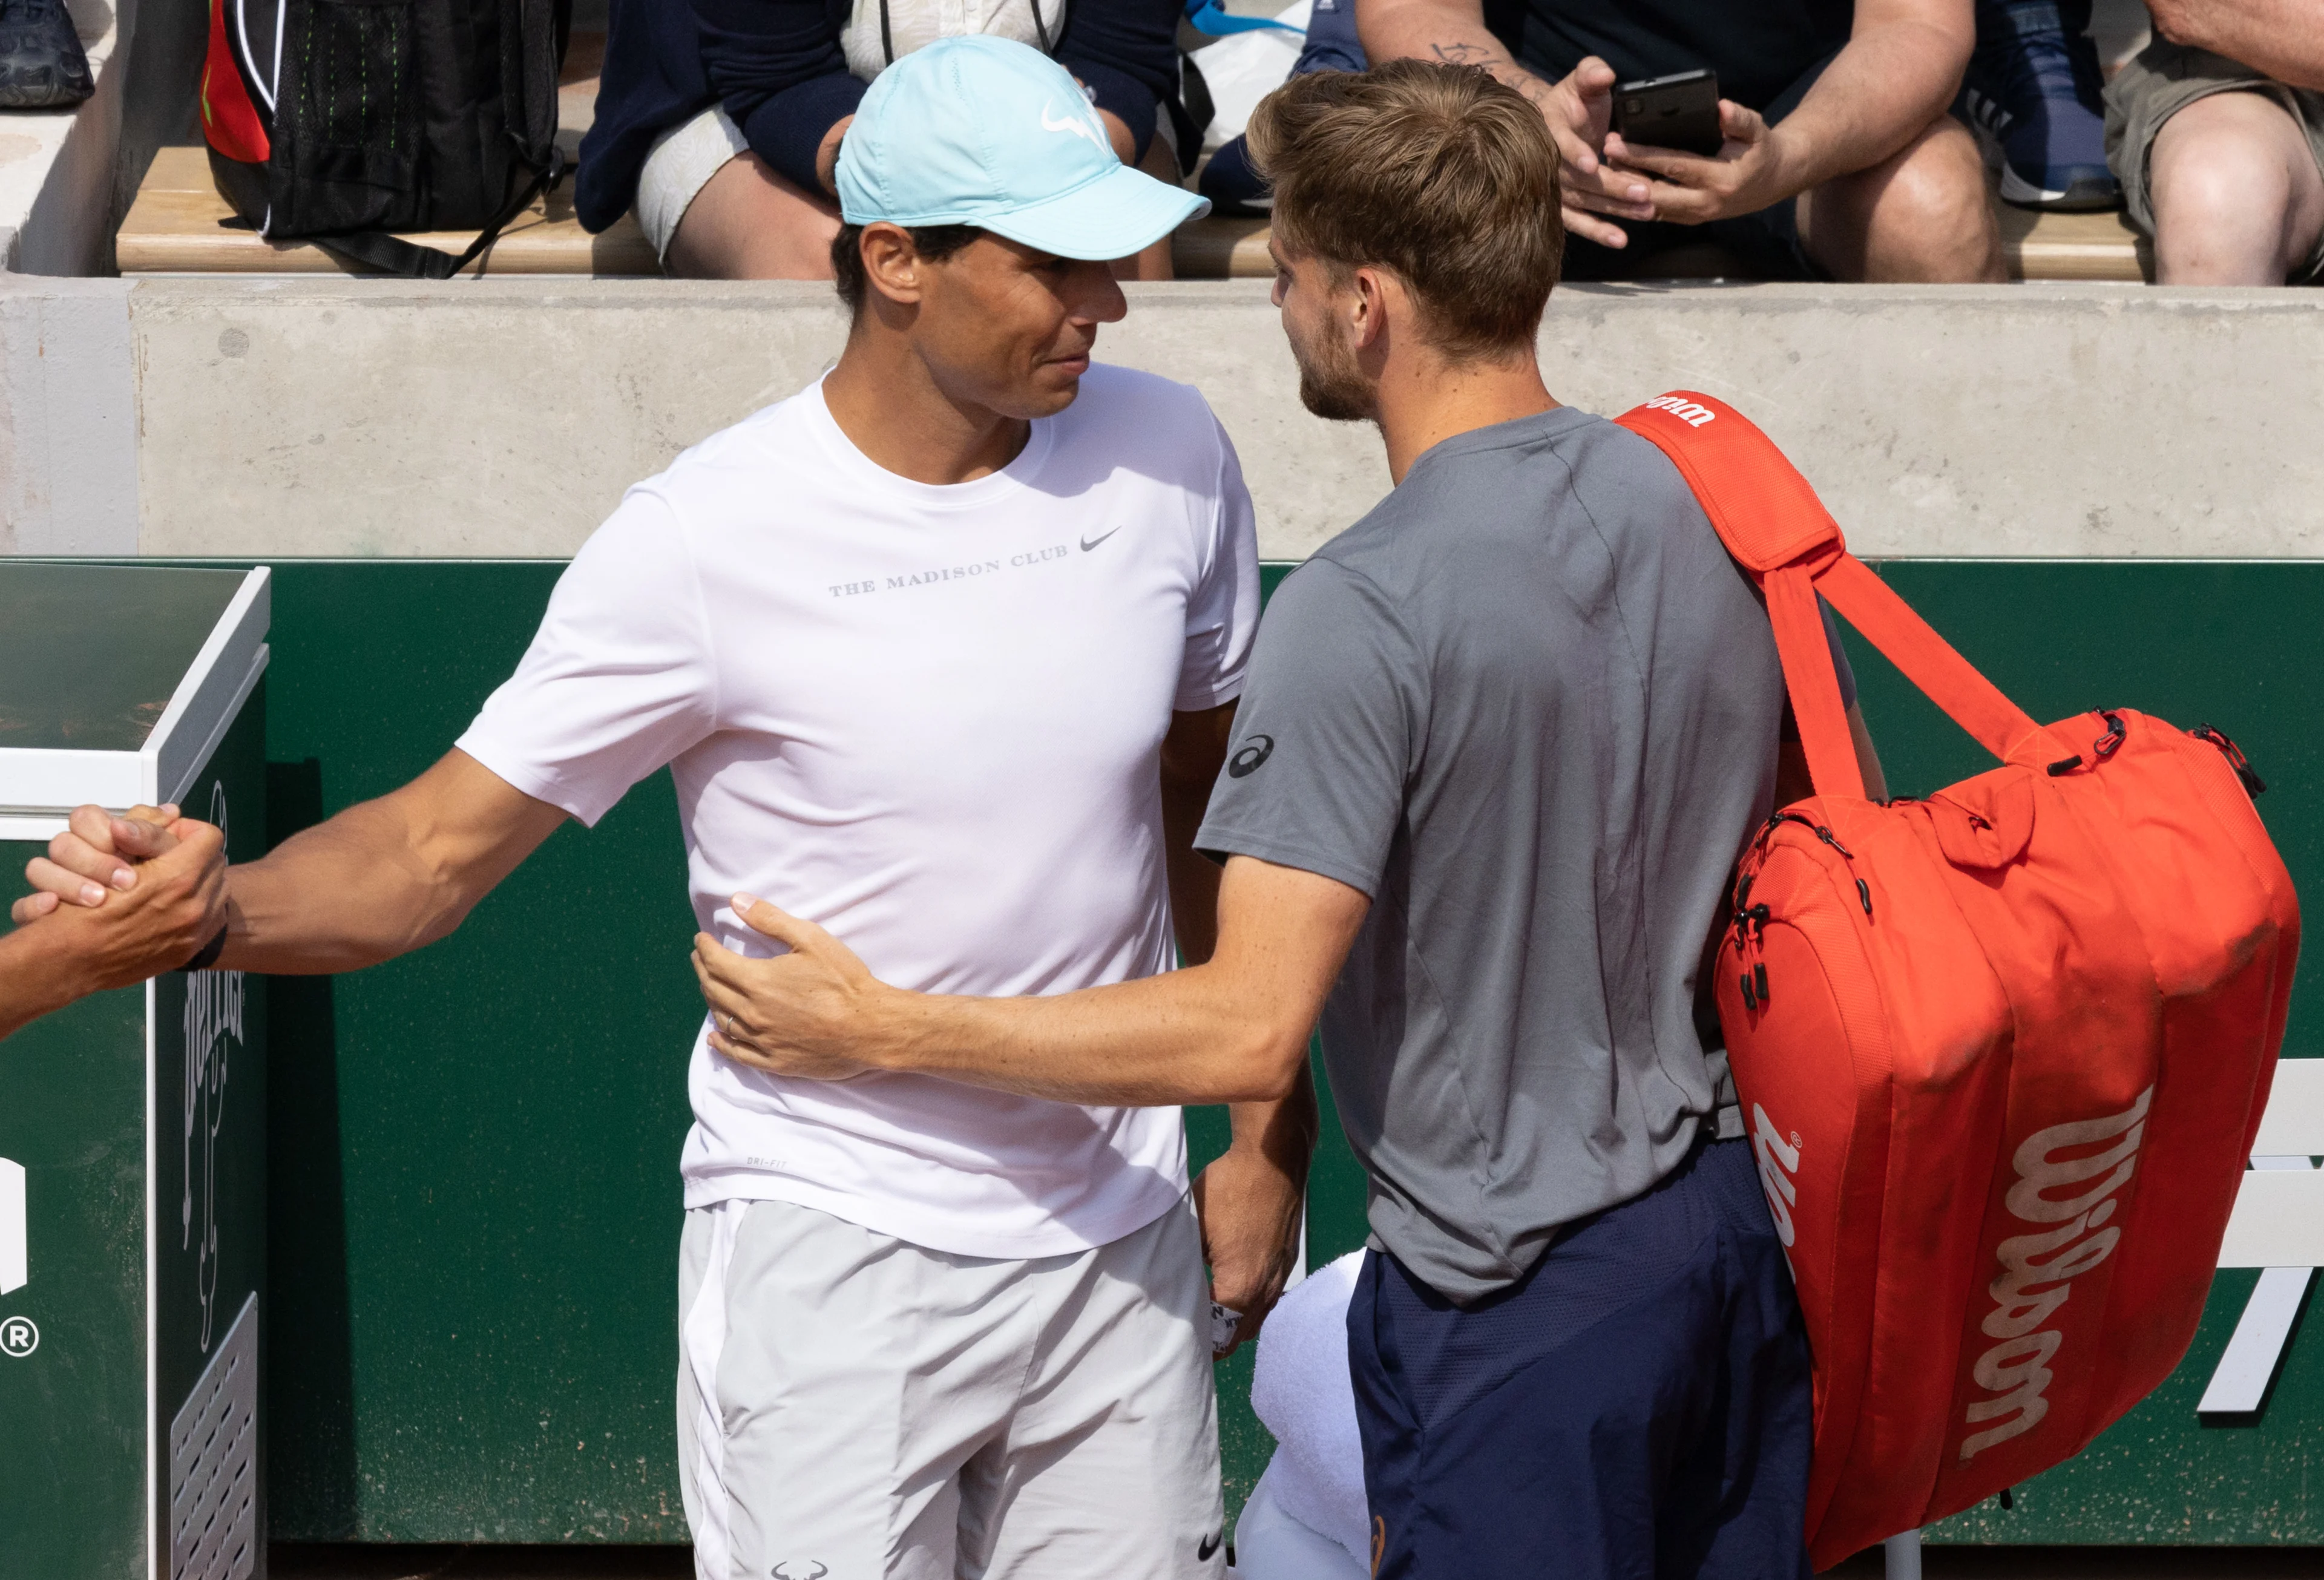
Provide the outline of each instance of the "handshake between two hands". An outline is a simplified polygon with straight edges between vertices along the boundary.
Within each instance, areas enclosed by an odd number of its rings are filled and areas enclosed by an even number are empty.
[[[185,969],[221,934],[225,925],[225,838],[221,830],[166,806],[138,806],[121,815],[86,805],[71,813],[68,828],[51,841],[48,855],[29,862],[25,874],[34,891],[14,901],[10,913],[22,935],[42,947],[44,983],[59,1005],[88,993],[129,985],[169,970]]]

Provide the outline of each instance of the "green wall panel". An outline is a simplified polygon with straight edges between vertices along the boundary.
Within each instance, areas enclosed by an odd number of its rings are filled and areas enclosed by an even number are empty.
[[[685,953],[692,928],[673,796],[666,774],[640,785],[595,831],[565,828],[442,945],[346,978],[273,984],[271,1116],[274,1533],[294,1539],[681,1541],[670,1414],[684,1061],[699,1008]],[[1883,572],[1970,657],[2040,717],[2119,703],[2234,734],[2271,784],[2263,809],[2298,879],[2324,874],[2324,767],[2312,722],[2324,713],[2324,565],[1897,562]],[[442,753],[522,651],[560,567],[539,563],[278,562],[267,731],[273,838],[405,781]],[[1947,1526],[1943,1540],[2324,1542],[2306,1442],[2324,1434],[2324,1346],[2307,1337],[2257,1425],[2199,1430],[2191,1406],[2248,1288],[2248,1275],[2224,1274],[2189,1365],[2079,1461]],[[1856,642],[1864,703],[1899,792],[1929,790],[1982,767],[1977,749]],[[1361,1243],[1362,1180],[1327,1109],[1325,1141],[1312,1188],[1310,1256],[1319,1263]],[[1271,1447],[1248,1410],[1249,1355],[1221,1370],[1230,1507],[1239,1507]],[[2310,954],[2293,1010],[2292,1052],[2324,1052]],[[1224,1144],[1222,1112],[1190,1116],[1197,1163]]]
[[[133,987],[93,996],[0,1042],[0,1153],[29,1170],[26,1203],[32,1278],[0,1302],[0,1316],[32,1319],[40,1346],[25,1358],[0,1353],[0,1574],[71,1577],[141,1573],[144,1557],[145,1434],[145,991]],[[0,841],[0,859],[13,896],[24,862],[43,850],[40,844]]]

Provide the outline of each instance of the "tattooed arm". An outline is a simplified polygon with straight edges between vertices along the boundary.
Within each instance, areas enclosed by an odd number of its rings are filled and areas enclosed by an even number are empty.
[[[1600,157],[1609,128],[1615,72],[1601,60],[1589,57],[1566,78],[1552,83],[1517,62],[1484,23],[1481,0],[1360,0],[1357,14],[1360,37],[1369,59],[1376,62],[1403,57],[1481,67],[1538,106],[1561,152],[1562,213],[1568,232],[1615,248],[1627,244],[1627,234],[1608,216],[1643,220],[1655,217],[1647,183],[1637,174],[1608,167]]]

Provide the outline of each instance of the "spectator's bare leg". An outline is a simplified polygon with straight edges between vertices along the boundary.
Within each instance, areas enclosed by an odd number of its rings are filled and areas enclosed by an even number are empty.
[[[1166,236],[1133,256],[1115,261],[1111,267],[1118,280],[1169,280],[1175,278],[1172,253],[1172,237]],[[1148,153],[1138,168],[1175,187],[1181,181],[1175,154],[1158,135],[1150,141]]]
[[[1988,198],[1981,156],[1969,130],[1947,115],[1941,115],[1893,157],[1863,170],[1832,179],[1799,195],[1797,214],[1803,244],[1812,258],[1838,280],[1867,282],[1987,282],[2005,280],[1997,222]]]
[[[829,249],[840,224],[837,205],[827,198],[809,194],[769,168],[756,154],[746,152],[728,161],[706,183],[687,208],[670,241],[665,262],[669,274],[681,278],[830,280]]]
[[[2156,229],[2156,283],[2209,285],[2279,285],[2311,255],[2324,224],[2324,183],[2300,125],[2275,98],[2258,92],[2235,91],[2207,96],[2172,115],[2157,133],[2147,163]]]

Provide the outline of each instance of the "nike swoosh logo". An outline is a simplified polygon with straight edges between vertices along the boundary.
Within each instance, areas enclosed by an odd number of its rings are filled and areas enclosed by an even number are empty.
[[[1088,552],[1102,544],[1122,529],[1120,526],[1094,538],[1084,537],[1080,541],[1080,547],[1084,552]]]
[[[1210,1537],[1199,1544],[1197,1557],[1198,1562],[1207,1562],[1217,1550],[1222,1537],[1222,1531]]]
[[[1041,125],[1046,132],[1065,133],[1080,137],[1102,148],[1110,148],[1110,144],[1102,142],[1088,122],[1078,117],[1053,118],[1046,102],[1041,115]]]

